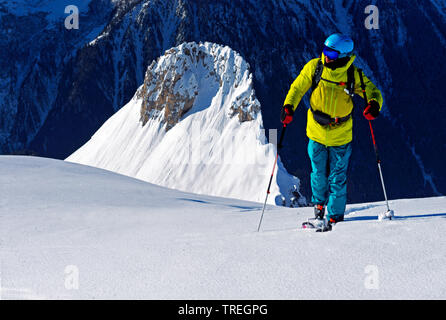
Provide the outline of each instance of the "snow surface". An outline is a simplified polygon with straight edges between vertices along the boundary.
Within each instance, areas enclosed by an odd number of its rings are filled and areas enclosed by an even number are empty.
[[[271,143],[267,143],[259,103],[255,96],[248,64],[233,49],[210,43],[185,43],[170,50],[148,69],[147,74],[154,78],[164,79],[161,89],[178,75],[179,79],[175,86],[175,94],[184,98],[193,97],[194,103],[190,110],[184,114],[174,126],[166,132],[164,105],[162,111],[154,109],[148,122],[143,126],[140,121],[143,99],[136,94],[133,99],[110,118],[94,135],[87,143],[66,159],[68,161],[102,168],[174,189],[209,195],[228,197],[260,202],[264,201],[268,184],[276,154],[276,147]],[[299,188],[300,180],[287,173],[279,158],[268,202],[272,204],[282,204],[283,200],[289,205],[294,187]],[[231,107],[247,109],[245,113],[249,113],[253,120],[240,122],[237,115],[231,117]],[[146,92],[155,88],[155,83],[146,83],[138,91]],[[155,91],[150,98],[155,102],[162,93]],[[190,56],[190,52],[197,52],[196,56],[203,56],[202,60]]]
[[[256,232],[262,204],[193,194],[168,189],[107,171],[62,161],[41,158],[0,156],[0,218],[1,298],[6,299],[334,299],[446,299],[446,243],[443,239],[446,222],[446,197],[390,201],[397,216],[394,221],[377,222],[377,214],[385,209],[384,203],[349,204],[347,222],[336,224],[334,231],[322,234],[296,229],[302,222],[312,215],[312,208],[288,208],[268,206],[260,233]],[[78,274],[78,289],[70,290],[70,278]]]

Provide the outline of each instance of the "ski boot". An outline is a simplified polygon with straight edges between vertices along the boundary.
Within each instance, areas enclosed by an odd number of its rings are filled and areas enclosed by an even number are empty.
[[[324,205],[320,204],[316,204],[314,207],[314,209],[315,219],[322,220],[324,217],[325,210]]]
[[[316,232],[322,232],[329,231],[331,230],[331,226],[325,217],[324,218],[325,210],[324,205],[318,204],[314,206],[314,210],[315,218],[311,219],[309,219],[301,225],[305,229],[316,229]]]
[[[306,221],[302,223],[302,228],[305,229],[315,229],[316,232],[322,232],[331,231],[332,229],[332,224],[325,217],[321,219],[317,218],[311,218]]]
[[[331,231],[333,227],[336,223],[337,221],[335,219],[331,218],[327,219],[326,217],[324,220],[325,223],[315,232],[324,232]]]

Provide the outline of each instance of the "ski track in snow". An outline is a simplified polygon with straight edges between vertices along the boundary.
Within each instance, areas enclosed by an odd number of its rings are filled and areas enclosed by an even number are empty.
[[[312,208],[293,209],[273,206],[267,206],[260,234],[255,231],[263,204],[187,193],[161,187],[103,170],[66,162],[41,158],[0,156],[1,276],[1,298],[6,299],[442,299],[446,298],[446,244],[442,240],[446,223],[446,197],[389,201],[397,216],[393,221],[377,222],[377,214],[385,209],[384,203],[354,204],[347,207],[346,222],[337,224],[332,232],[316,233],[299,229],[300,224],[312,215]],[[67,290],[67,265],[78,268],[78,289]],[[368,266],[376,267],[378,288],[367,290]]]

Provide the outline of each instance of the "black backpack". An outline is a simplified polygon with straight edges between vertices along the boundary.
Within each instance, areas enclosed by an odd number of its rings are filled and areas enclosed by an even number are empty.
[[[321,80],[339,85],[343,86],[346,85],[346,87],[344,90],[348,95],[352,97],[354,96],[355,82],[354,76],[355,68],[353,64],[348,68],[347,73],[347,83],[341,82],[336,82],[326,79],[322,78],[322,74],[324,66],[321,59],[319,59],[318,63],[315,70],[312,81],[312,91],[314,91],[318,85],[320,81]],[[361,74],[362,71],[359,68],[358,71]]]
[[[324,66],[321,59],[319,59],[318,63],[313,76],[312,83],[312,91],[313,93],[321,80],[336,84],[336,85],[345,86],[344,90],[352,99],[354,95],[355,84],[355,80],[354,76],[355,68],[353,64],[348,68],[347,73],[347,83],[341,82],[336,82],[326,79],[322,78],[322,74]],[[351,118],[352,113],[344,117],[340,118],[332,118],[328,115],[318,110],[314,110],[310,104],[310,109],[316,122],[317,122],[323,126],[332,125],[337,125],[347,121]],[[358,69],[359,74],[361,82],[361,87],[364,92],[365,90],[365,86],[363,82],[362,74],[362,70]]]

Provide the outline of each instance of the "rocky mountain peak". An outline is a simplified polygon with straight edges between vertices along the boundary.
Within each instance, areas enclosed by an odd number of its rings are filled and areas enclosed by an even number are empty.
[[[235,90],[241,85],[242,81],[248,81],[250,90],[246,93],[239,94],[227,111],[229,117],[238,116],[240,122],[253,120],[260,111],[260,105],[256,98],[252,85],[252,78],[249,72],[249,65],[236,53],[227,47],[222,47],[215,44],[189,42],[168,50],[148,67],[143,85],[137,93],[138,97],[142,99],[141,114],[140,120],[143,126],[151,119],[159,118],[166,126],[166,132],[179,122],[182,117],[191,110],[196,101],[204,101],[210,94],[215,95],[220,88],[227,93]]]

